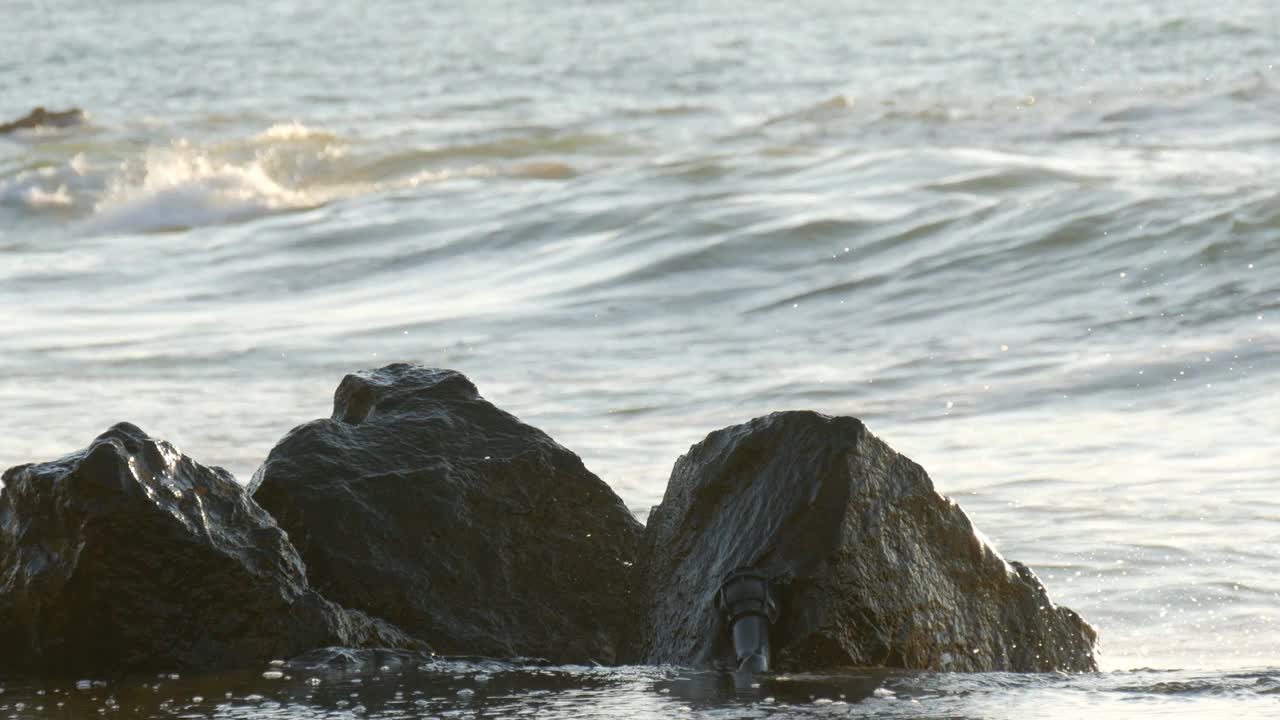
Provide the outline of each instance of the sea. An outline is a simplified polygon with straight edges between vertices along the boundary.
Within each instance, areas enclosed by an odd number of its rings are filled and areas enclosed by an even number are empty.
[[[0,0],[0,123],[40,106],[84,109],[84,123],[0,136],[0,467],[55,458],[80,448],[115,421],[127,420],[245,481],[290,427],[329,414],[333,389],[346,373],[400,361],[464,371],[485,397],[573,449],[643,520],[662,496],[674,459],[713,430],[786,408],[856,416],[888,444],[921,464],[1003,555],[1030,565],[1056,601],[1080,612],[1101,634],[1098,674],[964,675],[875,671],[762,678],[755,688],[685,668],[597,668],[369,653],[296,660],[228,675],[36,682],[0,678],[0,717],[694,717],[1277,717],[1280,713],[1280,8],[1269,0],[990,0],[590,1]]]

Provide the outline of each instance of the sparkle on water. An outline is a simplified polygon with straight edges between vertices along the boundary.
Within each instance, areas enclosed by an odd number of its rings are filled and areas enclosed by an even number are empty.
[[[1067,677],[887,675],[768,681],[757,693],[673,669],[496,667],[315,671],[272,665],[239,675],[29,685],[4,681],[0,717],[123,714],[302,717],[795,715],[1116,716],[1273,712],[1280,585],[1277,467],[1280,277],[1280,91],[1273,61],[1280,33],[1272,3],[1256,0],[1109,3],[822,0],[677,3],[345,3],[50,0],[6,3],[0,29],[0,118],[18,117],[35,105],[85,108],[85,126],[0,136],[0,399],[10,431],[0,435],[0,467],[62,456],[123,419],[247,480],[275,441],[296,424],[324,415],[340,376],[361,367],[405,360],[466,371],[487,397],[579,453],[643,519],[661,497],[673,459],[711,430],[778,409],[801,408],[858,416],[894,447],[922,464],[1005,556],[1029,564],[1057,600],[1098,625],[1104,674]]]

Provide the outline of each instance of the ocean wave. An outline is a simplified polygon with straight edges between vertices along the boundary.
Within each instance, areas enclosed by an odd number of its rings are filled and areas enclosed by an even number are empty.
[[[11,178],[0,181],[0,204],[23,207],[34,210],[55,207],[68,207],[72,202],[65,182],[59,182],[56,168],[47,167],[18,173]]]
[[[100,189],[84,188],[88,197],[80,197],[74,187],[61,195],[71,204],[87,204],[90,208],[89,229],[108,232],[174,230],[246,220],[275,213],[310,209],[339,200],[383,192],[394,192],[454,181],[500,179],[535,181],[560,181],[580,176],[583,166],[560,159],[565,155],[621,151],[626,144],[607,136],[546,133],[428,148],[386,146],[377,142],[353,143],[330,131],[296,122],[278,123],[245,139],[200,143],[182,139],[147,150],[110,167]],[[41,187],[42,199],[61,186]]]
[[[34,208],[65,208],[73,205],[73,200],[68,192],[66,184],[62,184],[52,191],[47,191],[39,187],[32,187],[27,189],[24,198],[27,205]]]
[[[334,134],[325,130],[308,126],[298,121],[291,121],[274,124],[254,137],[253,141],[263,143],[305,141],[331,143],[337,142],[339,138]]]
[[[761,125],[765,127],[792,122],[810,122],[827,120],[836,117],[840,117],[846,114],[857,106],[856,100],[845,95],[837,95],[803,107],[772,116],[764,121]]]
[[[127,143],[106,141],[42,146],[27,166],[0,177],[0,204],[36,215],[58,213],[79,218],[88,233],[173,231],[209,225],[239,222],[277,213],[311,209],[342,199],[464,180],[563,181],[579,176],[583,167],[560,158],[566,154],[616,150],[619,146],[605,136],[538,133],[533,137],[453,144],[427,149],[352,142],[328,130],[293,121],[273,124],[259,132],[239,138],[196,141],[180,138],[136,150]]]
[[[310,208],[332,199],[327,194],[291,186],[270,174],[259,159],[239,163],[220,158],[185,143],[178,143],[169,148],[148,150],[140,160],[127,163],[113,179],[104,194],[95,204],[91,228],[101,232],[128,231],[166,231],[241,220],[272,212]]]
[[[16,207],[35,213],[51,212],[60,214],[71,211],[88,202],[88,197],[101,189],[100,179],[94,175],[89,163],[83,154],[78,153],[61,164],[39,164],[19,170],[6,177],[0,178],[0,205]]]

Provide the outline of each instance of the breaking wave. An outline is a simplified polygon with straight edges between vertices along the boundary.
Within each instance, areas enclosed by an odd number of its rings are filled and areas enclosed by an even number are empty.
[[[196,226],[238,221],[277,211],[303,209],[321,204],[326,198],[324,194],[295,187],[273,176],[259,159],[240,163],[215,157],[184,144],[167,149],[148,151],[141,160],[127,165],[109,184],[105,193],[95,204],[92,226],[99,231],[155,231],[184,229]]]
[[[125,143],[79,142],[70,154],[57,144],[44,149],[31,166],[5,174],[0,170],[0,203],[34,215],[57,213],[77,217],[91,233],[161,232],[243,221],[278,213],[306,210],[347,198],[450,182],[502,179],[521,181],[563,181],[579,176],[581,168],[558,157],[586,143],[592,147],[604,141],[596,137],[591,143],[573,134],[480,144],[464,142],[440,147],[387,146],[371,141],[353,143],[330,131],[294,122],[276,123],[249,137],[195,141],[182,138],[136,150]]]

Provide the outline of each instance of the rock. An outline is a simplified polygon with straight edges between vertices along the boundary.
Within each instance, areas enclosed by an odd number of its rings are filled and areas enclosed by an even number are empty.
[[[52,462],[19,466],[4,473],[0,513],[0,670],[23,673],[59,673],[227,667],[293,655],[330,644],[422,646],[381,621],[346,611],[309,590],[302,561],[284,533],[225,470],[202,466],[167,443],[150,437],[133,425],[120,423],[97,438],[86,449]]]
[[[298,426],[276,445],[250,485],[255,499],[274,516],[298,546],[314,586],[328,598],[388,620],[430,643],[438,653],[497,657],[539,657],[562,663],[615,661],[624,610],[626,585],[642,528],[619,498],[574,455],[543,433],[482,399],[469,379],[456,372],[398,364],[346,376],[336,390],[332,417]]]
[[[1073,611],[1054,605],[1033,573],[1021,563],[1007,562],[981,539],[959,506],[937,493],[924,470],[873,435],[857,419],[786,411],[713,432],[676,462],[662,503],[652,511],[645,533],[632,603],[633,626],[628,634],[626,660],[637,663],[732,666],[733,650],[712,603],[722,578],[738,567],[754,566],[771,576],[781,613],[771,632],[775,667],[790,671],[841,666],[881,666],[940,671],[1094,671],[1096,632]]]
[[[35,107],[30,113],[12,122],[0,124],[0,134],[5,134],[24,129],[33,129],[41,127],[67,127],[81,123],[84,119],[84,112],[76,107],[65,111],[48,111],[42,107]]]

